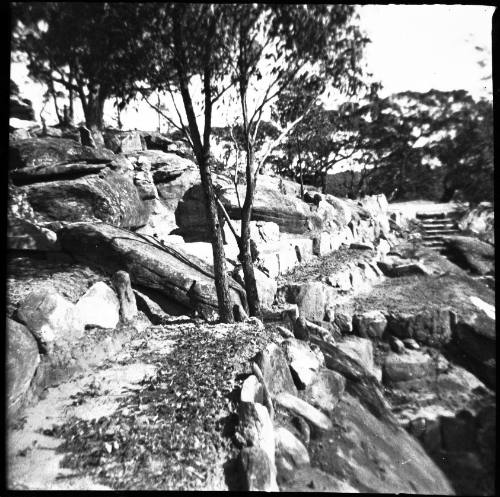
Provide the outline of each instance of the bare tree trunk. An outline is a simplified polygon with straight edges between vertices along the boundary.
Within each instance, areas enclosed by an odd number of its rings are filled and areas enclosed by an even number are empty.
[[[54,86],[53,82],[51,79],[49,86],[49,90],[53,100],[56,114],[59,124],[62,125],[64,124],[64,119],[62,115],[61,114],[57,101],[57,97]]]
[[[194,152],[198,163],[205,202],[208,227],[211,235],[214,264],[214,276],[217,295],[220,321],[227,323],[234,322],[233,312],[229,289],[221,225],[218,214],[210,167],[210,140],[212,107],[210,81],[211,75],[208,62],[210,46],[206,47],[207,62],[204,74],[205,106],[205,127],[202,142],[190,93],[187,72],[184,64],[185,60],[181,40],[180,24],[174,19],[173,27],[174,43],[176,53],[175,64],[179,81],[180,90],[188,122]]]
[[[250,316],[262,317],[260,302],[256,281],[250,243],[250,225],[255,189],[256,179],[253,172],[254,160],[254,153],[253,144],[250,140],[250,135],[251,131],[249,128],[246,97],[247,95],[247,81],[244,79],[245,71],[241,70],[240,95],[242,108],[243,126],[243,133],[245,141],[246,155],[246,193],[243,207],[241,210],[241,226],[240,259],[244,275],[245,287]],[[242,65],[245,63],[240,59]]]
[[[241,230],[240,253],[240,259],[244,275],[245,286],[250,315],[258,317],[262,316],[259,297],[255,275],[250,243],[250,225],[255,189],[255,183],[253,178],[252,169],[254,159],[252,147],[250,145],[247,149],[246,170],[247,182],[245,199],[241,213]]]

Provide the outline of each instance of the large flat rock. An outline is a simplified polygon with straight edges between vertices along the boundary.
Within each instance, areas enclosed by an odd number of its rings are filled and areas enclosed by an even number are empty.
[[[35,183],[21,187],[21,191],[26,193],[27,199],[40,221],[69,221],[67,222],[101,220],[117,226],[132,227],[144,226],[147,222],[149,215],[149,211],[146,205],[140,198],[136,187],[128,177],[108,169],[105,174],[92,174],[77,178]]]
[[[202,261],[186,254],[178,246],[166,245],[162,248],[149,239],[119,228],[101,223],[76,223],[62,229],[59,233],[62,248],[78,259],[101,268],[109,273],[125,269],[130,275],[132,284],[157,291],[188,309],[193,309],[193,303],[187,293],[195,280],[198,285],[205,305],[217,308],[217,299],[212,268]],[[230,278],[231,296],[234,302],[241,305],[244,292],[240,285]]]

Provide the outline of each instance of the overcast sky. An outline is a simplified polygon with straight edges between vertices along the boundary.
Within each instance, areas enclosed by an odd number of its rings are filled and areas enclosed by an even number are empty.
[[[487,76],[491,76],[491,27],[494,8],[490,6],[450,5],[366,5],[359,8],[361,26],[372,42],[366,49],[366,62],[375,79],[382,82],[384,94],[407,90],[426,91],[432,88],[444,90],[465,89],[477,98],[483,97],[491,99],[492,79],[482,80]],[[136,111],[132,107],[121,115],[125,129],[155,129],[157,125],[156,113],[143,103]],[[26,69],[16,64],[12,69],[11,77],[19,84],[22,93],[33,101],[37,117],[40,110],[43,88],[28,82]],[[48,104],[47,122],[56,121],[52,104]],[[110,121],[112,106],[106,106],[106,120]],[[214,125],[224,125],[214,114]],[[77,114],[76,120],[83,118]]]

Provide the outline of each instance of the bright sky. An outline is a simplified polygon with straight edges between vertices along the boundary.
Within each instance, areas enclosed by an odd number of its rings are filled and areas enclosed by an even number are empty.
[[[491,29],[494,7],[488,6],[453,5],[366,5],[359,8],[361,26],[372,41],[366,49],[367,64],[375,79],[382,82],[385,94],[407,90],[426,91],[432,88],[445,90],[458,89],[468,90],[473,96],[491,99],[491,77],[485,81],[481,79],[491,75]],[[122,114],[123,128],[151,130],[157,128],[157,114],[144,103],[135,108],[131,106]],[[13,64],[11,77],[20,87],[22,94],[33,101],[37,117],[42,105],[43,88],[28,81],[26,68],[19,64]],[[56,123],[52,102],[47,107],[47,124]],[[113,107],[109,102],[105,109],[106,120],[112,123]],[[214,125],[225,125],[224,119],[216,113],[214,117]],[[76,120],[82,119],[81,109],[77,106]],[[474,47],[479,47],[485,51],[480,52]],[[484,67],[479,66],[481,61],[485,63]]]
[[[424,91],[434,88],[443,90],[458,89],[467,89],[473,96],[491,98],[491,31],[494,7],[470,5],[365,5],[360,8],[360,19],[362,26],[372,41],[368,46],[366,52],[367,63],[375,78],[381,80],[387,93],[409,90]],[[487,64],[482,68],[478,63],[482,58]],[[484,76],[490,76],[489,81],[480,81]],[[476,46],[485,49],[482,53],[475,49]]]

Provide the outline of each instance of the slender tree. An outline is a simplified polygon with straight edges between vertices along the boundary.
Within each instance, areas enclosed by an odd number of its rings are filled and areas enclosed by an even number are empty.
[[[281,5],[245,4],[234,7],[232,18],[235,54],[232,58],[232,81],[236,82],[241,109],[241,119],[245,160],[246,191],[241,211],[241,236],[237,238],[245,281],[245,286],[251,315],[259,316],[261,312],[253,264],[250,235],[250,224],[258,174],[272,152],[307,114],[317,100],[324,92],[328,83],[350,94],[356,91],[361,83],[359,63],[364,45],[367,41],[352,21],[355,11],[354,7],[343,5]],[[256,150],[256,139],[263,117],[270,109],[274,101],[292,85],[307,90],[310,98],[297,103],[298,110],[283,127],[277,123],[280,135],[262,150]],[[253,106],[249,102],[253,95]]]

